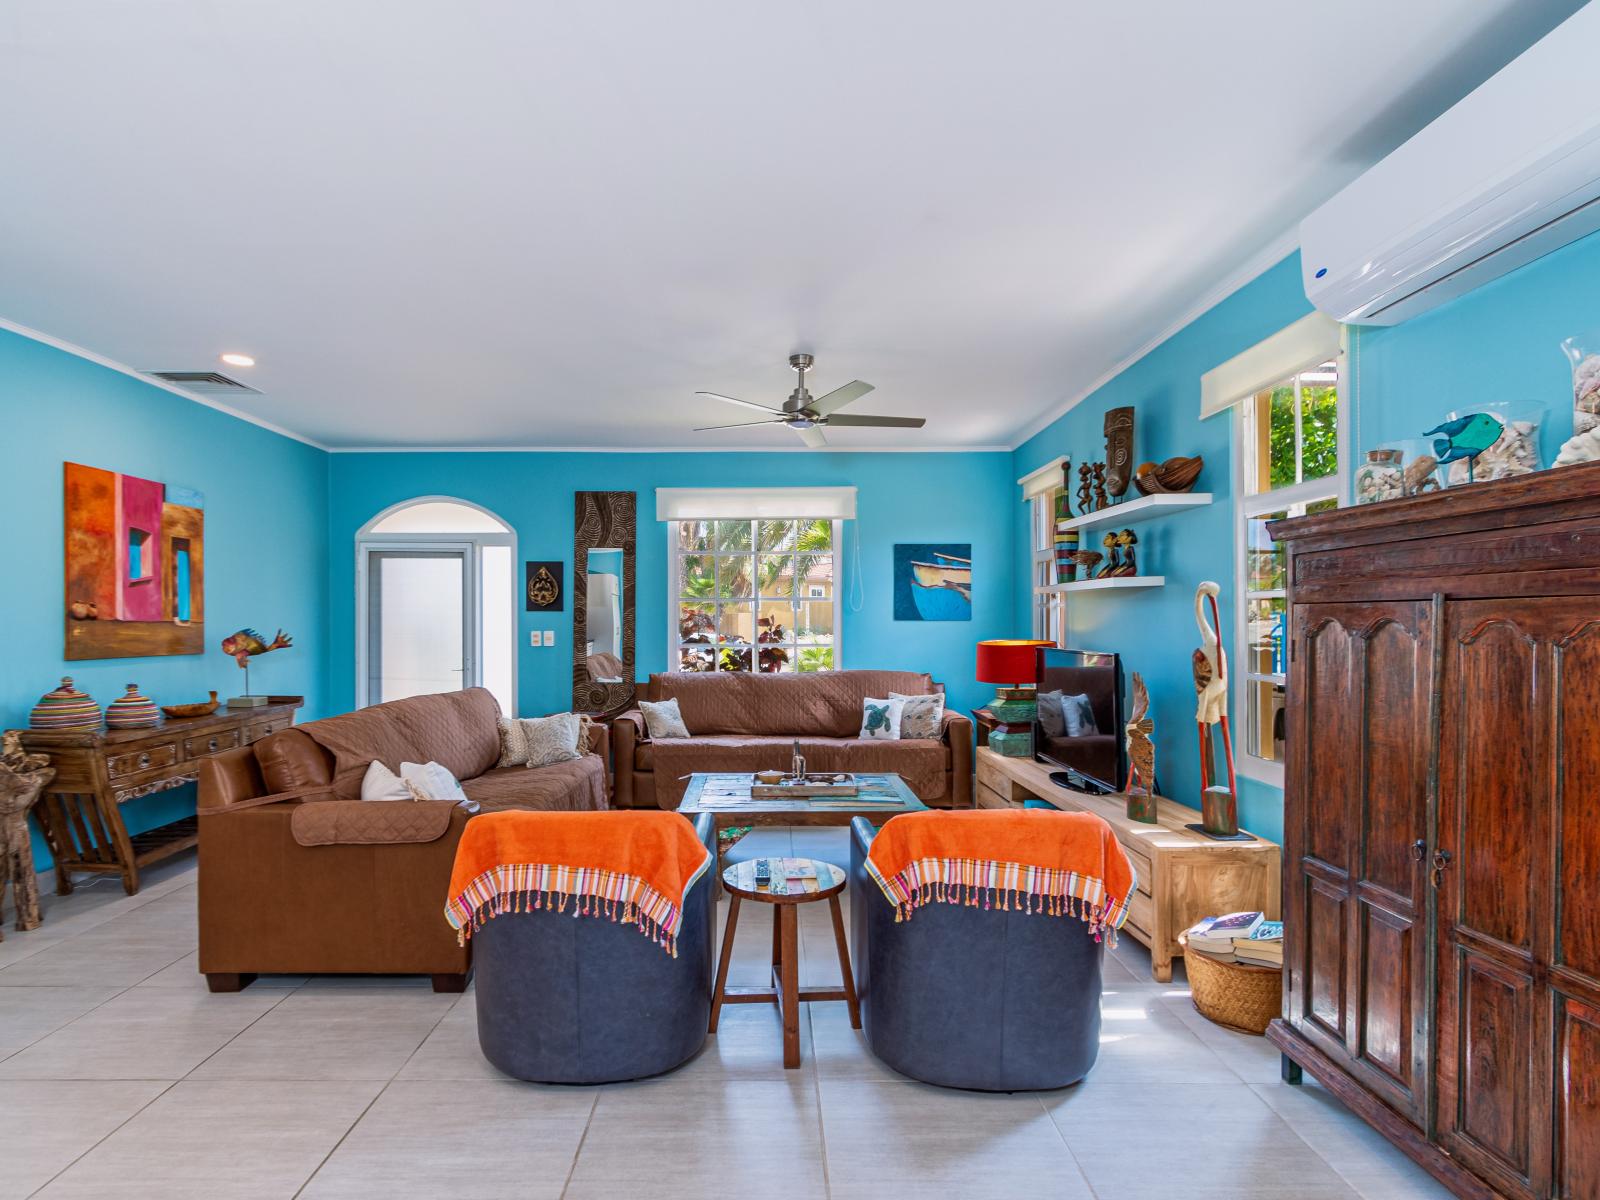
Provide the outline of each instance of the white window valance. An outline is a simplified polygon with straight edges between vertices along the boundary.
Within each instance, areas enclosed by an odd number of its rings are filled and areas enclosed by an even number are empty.
[[[1022,488],[1025,501],[1050,492],[1063,485],[1062,466],[1070,460],[1064,457],[1057,457],[1019,479],[1018,483]]]
[[[1314,312],[1203,375],[1200,415],[1203,419],[1228,410],[1245,399],[1307,368],[1336,357],[1341,352],[1341,325],[1321,312]]]
[[[663,521],[721,519],[798,518],[842,520],[856,518],[856,487],[736,488],[656,488],[656,519]]]

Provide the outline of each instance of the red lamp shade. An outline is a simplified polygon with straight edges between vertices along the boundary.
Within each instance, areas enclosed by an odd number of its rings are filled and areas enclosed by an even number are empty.
[[[983,640],[977,644],[976,678],[978,682],[1001,684],[1033,684],[1037,682],[1037,648],[1052,645],[1050,641],[1014,639]]]

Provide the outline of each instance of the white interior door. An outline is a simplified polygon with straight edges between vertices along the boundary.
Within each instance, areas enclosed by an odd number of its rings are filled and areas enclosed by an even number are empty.
[[[476,611],[477,572],[471,543],[367,547],[363,564],[366,589],[366,663],[364,704],[375,704],[418,695],[447,692],[478,685]]]

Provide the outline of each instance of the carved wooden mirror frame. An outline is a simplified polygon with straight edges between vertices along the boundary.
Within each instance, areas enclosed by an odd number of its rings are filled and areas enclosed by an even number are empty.
[[[575,493],[574,543],[572,600],[573,610],[573,711],[614,715],[633,707],[635,695],[635,598],[636,494],[632,492],[580,492]],[[597,682],[590,677],[588,658],[587,602],[589,550],[594,549],[621,549],[623,562],[621,588],[621,655],[623,662],[622,682]]]

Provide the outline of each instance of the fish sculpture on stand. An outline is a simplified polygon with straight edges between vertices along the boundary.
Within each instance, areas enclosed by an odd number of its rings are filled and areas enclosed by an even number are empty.
[[[265,653],[292,646],[292,639],[280,629],[271,642],[265,642],[255,630],[244,628],[221,640],[221,650],[233,657],[245,673],[245,692],[242,697],[229,698],[228,708],[241,708],[258,707],[267,703],[266,697],[251,696],[248,671],[251,658]]]
[[[1446,465],[1463,459],[1468,462],[1468,482],[1473,481],[1473,465],[1476,458],[1499,440],[1505,428],[1504,422],[1493,413],[1477,412],[1449,420],[1425,432],[1425,436],[1440,434],[1445,436],[1435,438],[1434,445],[1438,465]]]

